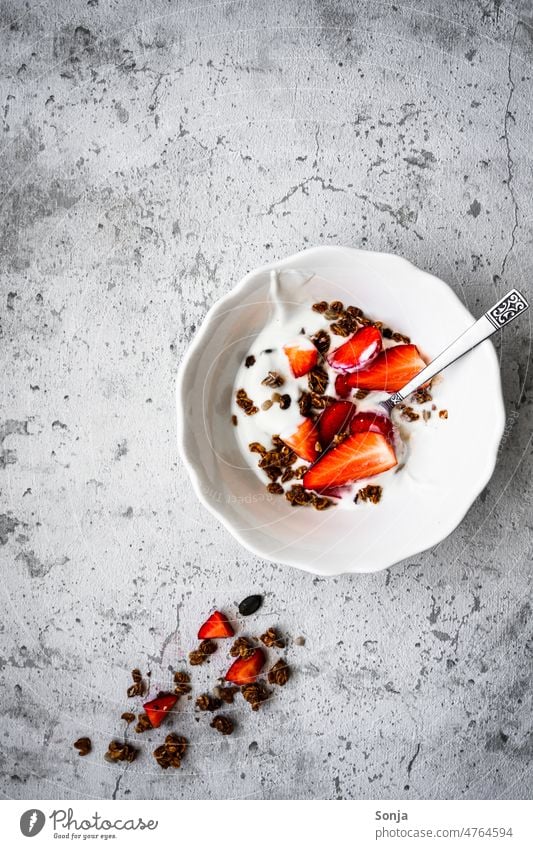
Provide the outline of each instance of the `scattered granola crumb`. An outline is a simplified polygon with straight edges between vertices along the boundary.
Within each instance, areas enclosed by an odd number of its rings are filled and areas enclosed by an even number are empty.
[[[357,389],[356,394],[355,392],[355,397],[357,400],[361,400],[365,398],[366,398],[369,393],[369,390],[361,389]]]
[[[138,720],[134,730],[137,733],[143,733],[148,730],[152,728],[152,725],[147,714],[146,713],[142,713],[138,715]]]
[[[422,388],[414,392],[411,397],[414,403],[420,404],[432,401],[432,396],[428,388]]]
[[[235,426],[239,425],[238,424],[238,419],[236,415],[234,413],[231,417],[232,424]]]
[[[351,316],[351,317],[359,320],[362,316],[363,318],[363,313],[361,309],[357,307],[349,305],[346,309],[346,313]]]
[[[254,355],[250,355],[246,357],[245,362],[245,368],[249,368],[255,364],[256,360]]]
[[[197,708],[201,711],[210,711],[212,712],[217,710],[222,706],[222,701],[219,697],[214,697],[209,694],[204,693],[197,698],[195,703]]]
[[[214,696],[219,699],[223,702],[227,704],[233,704],[235,694],[239,691],[239,687],[227,686],[218,686],[214,688]]]
[[[284,410],[289,408],[291,404],[291,396],[288,394],[283,394],[280,399],[279,403],[280,409]]]
[[[244,699],[251,705],[253,711],[258,711],[262,703],[269,699],[270,693],[261,682],[256,682],[244,686],[241,691]]]
[[[305,637],[301,636],[299,636],[294,639],[294,644],[298,646],[304,646],[305,644]]]
[[[311,402],[311,406],[315,409],[324,409],[336,400],[334,397],[326,395],[321,395],[315,392],[310,393]]]
[[[267,491],[272,494],[282,495],[284,492],[283,486],[277,482],[273,482],[267,485]]]
[[[181,760],[184,756],[187,750],[188,742],[186,738],[171,732],[165,739],[165,742],[154,750],[153,754],[157,762],[161,768],[166,769],[170,767],[181,768]]]
[[[367,486],[359,490],[354,499],[356,504],[359,500],[366,502],[370,502],[376,505],[381,500],[383,488],[378,485],[367,485]]]
[[[445,409],[439,411],[439,418],[444,419],[448,419],[448,411]]]
[[[308,373],[308,383],[310,391],[318,395],[323,395],[327,386],[329,378],[327,373],[321,366],[317,366]]]
[[[210,640],[204,640],[199,645],[198,649],[189,653],[189,663],[194,666],[203,664],[207,660],[208,656],[215,652],[217,648],[217,644]]]
[[[410,337],[407,336],[398,332],[394,332],[392,335],[392,339],[397,342],[399,342],[405,344],[410,344]]]
[[[135,714],[132,712],[125,712],[121,714],[121,719],[122,719],[129,724],[135,720]]]
[[[284,495],[292,506],[313,506],[318,510],[323,510],[335,505],[331,499],[325,497],[321,497],[307,490],[301,485],[293,485]],[[300,467],[295,472],[295,477],[303,476],[306,470],[305,467]],[[300,468],[305,470],[299,474]]]
[[[109,743],[108,750],[104,756],[105,760],[109,762],[114,762],[123,761],[132,762],[136,757],[138,753],[138,750],[130,744],[114,740]]]
[[[254,646],[250,642],[246,637],[239,637],[233,644],[229,652],[231,656],[236,658],[239,657],[246,659],[252,656],[255,650]]]
[[[427,422],[431,417],[431,411],[429,410],[423,410],[422,413],[423,420]]]
[[[85,756],[91,752],[92,748],[92,744],[90,738],[86,737],[81,737],[73,743],[73,747],[78,750],[79,756]]]
[[[131,673],[133,684],[128,688],[127,693],[128,699],[136,696],[142,696],[145,691],[145,685],[142,678],[142,675],[139,669],[134,668]]]
[[[280,649],[285,647],[285,642],[276,631],[274,628],[269,628],[265,633],[261,635],[259,639],[262,641],[265,646],[269,648],[272,647],[280,648]]]
[[[287,682],[290,676],[290,670],[284,659],[279,659],[270,670],[267,677],[270,684],[275,684],[279,686],[284,686]]]
[[[400,414],[402,418],[410,422],[414,422],[420,418],[420,416],[411,406],[399,405],[399,409],[402,410]]]
[[[269,371],[266,377],[261,381],[262,385],[269,386],[267,387],[275,388],[279,387],[283,385],[285,381],[283,377],[278,373],[274,371]]]
[[[345,337],[349,336],[352,331],[350,326],[349,326],[344,322],[341,321],[330,324],[330,328],[333,334]]]
[[[236,403],[248,416],[256,414],[259,410],[259,408],[255,406],[252,400],[248,396],[244,389],[239,389],[236,394]]]
[[[174,682],[175,684],[174,693],[180,696],[185,695],[191,692],[190,677],[187,672],[181,671],[176,671],[174,674]]]
[[[311,394],[307,392],[303,391],[298,401],[299,409],[302,416],[309,417],[311,413],[312,405],[312,401]]]
[[[229,717],[221,715],[215,716],[209,725],[223,735],[229,735],[233,733],[234,729],[234,725],[232,721]]]
[[[273,405],[273,401],[269,399],[267,399],[261,404],[261,408],[264,412],[265,411],[269,410]]]
[[[333,320],[337,317],[342,314],[344,310],[344,306],[342,302],[337,300],[331,302],[325,312],[325,317],[329,320]]]
[[[249,450],[253,453],[258,453],[262,455],[266,454],[267,452],[266,448],[260,443],[258,442],[251,442],[253,443],[249,443]]]
[[[317,312],[320,313],[324,313],[328,308],[328,304],[326,301],[322,301],[314,304],[313,303],[312,309]]]
[[[329,335],[326,330],[321,330],[311,337],[311,340],[321,355],[325,355],[330,347],[331,340]]]

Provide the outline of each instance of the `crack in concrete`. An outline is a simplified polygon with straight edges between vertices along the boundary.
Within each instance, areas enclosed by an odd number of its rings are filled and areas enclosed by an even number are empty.
[[[407,775],[410,776],[414,763],[419,754],[421,748],[421,744],[420,741],[417,745],[417,746],[416,750],[409,763],[407,767]]]
[[[275,207],[282,205],[288,201],[300,188],[305,196],[309,193],[306,190],[308,185],[313,182],[319,183],[324,191],[341,192],[345,192],[345,189],[335,186],[331,183],[327,183],[322,177],[316,176],[312,176],[305,179],[299,183],[291,187],[287,193],[280,199],[272,203],[265,214],[271,214]]]
[[[515,24],[508,56],[507,69],[509,88],[509,92],[505,110],[504,123],[504,137],[506,149],[506,155],[508,175],[507,182],[513,206],[513,225],[511,231],[510,244],[504,256],[501,266],[500,273],[500,277],[503,277],[505,270],[508,258],[514,249],[516,241],[516,234],[518,227],[518,205],[514,189],[514,161],[512,156],[509,135],[509,125],[510,119],[515,120],[514,116],[510,110],[511,102],[513,98],[515,90],[515,85],[512,73],[512,57],[516,36],[520,21]]]

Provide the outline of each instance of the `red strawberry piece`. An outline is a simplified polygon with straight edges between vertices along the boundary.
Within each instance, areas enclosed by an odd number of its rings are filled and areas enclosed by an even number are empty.
[[[377,327],[370,325],[360,329],[343,344],[329,354],[327,358],[330,366],[336,370],[344,373],[353,372],[366,367],[375,359],[382,349],[382,341],[380,332]]]
[[[280,438],[297,454],[297,456],[309,462],[314,462],[318,456],[318,451],[315,445],[319,439],[317,428],[312,419],[305,418],[295,431],[289,434],[280,434]]]
[[[305,337],[299,337],[297,340],[284,346],[284,351],[288,359],[294,377],[300,377],[306,374],[316,365],[318,358],[318,351],[311,341]]]
[[[349,401],[340,400],[334,402],[324,409],[317,422],[317,426],[320,444],[323,450],[327,448],[331,443],[336,435],[348,431],[350,423],[356,412],[356,406]]]
[[[234,631],[225,614],[215,610],[201,627],[198,633],[198,639],[212,639],[225,638],[234,636]]]
[[[350,432],[353,433],[371,432],[380,433],[392,443],[393,437],[393,426],[391,421],[386,415],[382,415],[371,411],[357,413],[351,421],[350,426]]]
[[[265,662],[265,655],[261,649],[257,648],[251,656],[247,658],[238,658],[231,666],[225,675],[225,679],[239,686],[254,682],[259,674]]]
[[[352,388],[359,388],[371,390],[379,390],[394,392],[400,389],[419,373],[426,365],[415,345],[409,344],[407,345],[398,345],[382,351],[369,366],[347,376],[346,384]]]
[[[144,710],[148,717],[153,728],[159,727],[167,715],[172,709],[178,701],[178,696],[174,694],[161,692],[155,699],[148,702],[143,705]]]
[[[341,398],[346,398],[350,395],[351,391],[351,387],[349,383],[350,374],[339,373],[336,378],[335,383],[335,390],[337,394]]]
[[[394,450],[388,441],[381,433],[368,432],[353,434],[338,445],[325,453],[318,460],[303,476],[303,486],[307,489],[322,492],[364,478],[374,476],[395,466],[397,462]]]

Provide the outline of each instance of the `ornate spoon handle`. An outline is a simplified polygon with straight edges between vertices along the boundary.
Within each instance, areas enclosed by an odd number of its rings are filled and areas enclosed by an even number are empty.
[[[444,369],[510,322],[520,314],[528,309],[529,305],[525,297],[517,289],[512,289],[468,329],[453,342],[398,392],[393,393],[380,404],[390,411],[394,406],[402,401],[422,385],[430,380]]]

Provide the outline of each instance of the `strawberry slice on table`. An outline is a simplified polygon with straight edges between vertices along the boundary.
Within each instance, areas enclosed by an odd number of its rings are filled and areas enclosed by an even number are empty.
[[[341,400],[332,403],[324,409],[317,421],[318,437],[322,450],[326,449],[331,443],[336,435],[348,431],[351,422],[356,413],[356,406],[349,401]]]
[[[350,422],[350,431],[352,434],[357,433],[370,432],[381,433],[385,438],[391,442],[393,441],[393,425],[390,419],[385,415],[370,411],[364,411],[356,414]]]
[[[155,699],[148,702],[143,705],[144,710],[148,717],[153,728],[159,727],[165,718],[178,701],[178,696],[174,694],[161,692]]]
[[[343,344],[328,355],[327,359],[330,366],[339,372],[350,373],[366,367],[375,359],[382,349],[382,341],[381,334],[377,327],[370,325],[360,329]]]
[[[312,341],[304,337],[299,337],[297,340],[284,346],[283,350],[288,358],[293,376],[297,378],[305,375],[316,365],[318,358],[318,352]]]
[[[360,388],[370,390],[379,390],[394,392],[400,389],[419,373],[426,365],[415,345],[407,344],[389,348],[381,352],[369,366],[352,373],[346,377],[345,385],[354,388]]]
[[[219,611],[214,611],[200,628],[198,634],[198,639],[211,639],[226,638],[234,636],[234,631],[225,614]]]
[[[379,432],[354,433],[337,446],[324,453],[304,475],[302,482],[305,489],[321,492],[364,478],[373,476],[388,470],[397,464],[395,453],[393,448],[386,438]]]
[[[249,658],[238,658],[231,666],[225,675],[225,679],[239,686],[254,682],[259,674],[265,662],[265,655],[261,649],[257,648]]]
[[[305,418],[294,432],[280,434],[280,437],[286,445],[290,447],[298,457],[309,462],[314,462],[317,458],[319,453],[316,446],[319,439],[317,428],[312,419]]]

